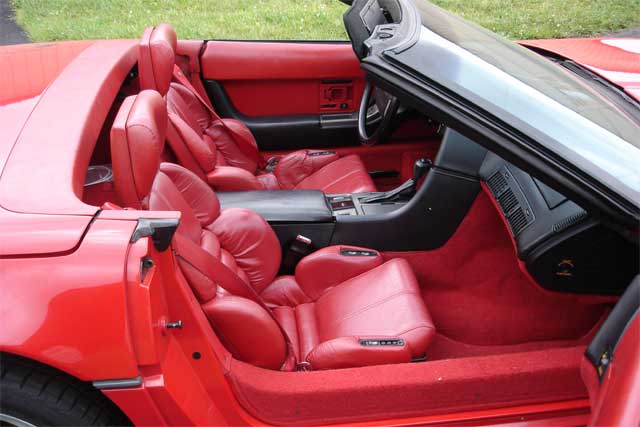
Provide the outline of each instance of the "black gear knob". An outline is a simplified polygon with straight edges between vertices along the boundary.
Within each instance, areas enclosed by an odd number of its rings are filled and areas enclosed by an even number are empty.
[[[426,173],[432,166],[431,160],[423,158],[417,160],[414,164],[413,171],[413,178],[414,182],[418,182]]]

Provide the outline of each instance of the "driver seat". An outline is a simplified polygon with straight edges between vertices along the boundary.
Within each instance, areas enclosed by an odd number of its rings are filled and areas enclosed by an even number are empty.
[[[192,82],[175,63],[175,52],[177,45],[177,37],[173,28],[165,24],[146,28],[139,45],[139,73],[141,90],[148,89],[155,90],[165,97],[169,114],[168,142],[179,162],[219,191],[268,190],[321,190],[327,193],[350,193],[373,192],[377,190],[362,161],[357,155],[339,156],[335,151],[319,150],[299,150],[279,158],[276,165],[267,167],[267,161],[260,155],[254,136],[242,121],[219,117],[205,96],[193,86]]]

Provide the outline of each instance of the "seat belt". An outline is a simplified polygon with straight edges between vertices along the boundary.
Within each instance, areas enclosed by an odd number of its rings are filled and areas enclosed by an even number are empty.
[[[257,159],[261,168],[265,165],[262,165],[263,161],[256,148],[251,144],[247,144],[244,137],[229,127],[219,115],[215,111],[209,103],[202,97],[182,71],[179,66],[174,64],[173,77],[176,81],[188,89],[209,112],[215,120],[219,122],[221,125],[231,136],[241,152],[250,159],[254,159],[257,153]]]
[[[292,342],[288,334],[280,324],[271,310],[251,285],[242,280],[223,263],[215,257],[207,253],[198,245],[189,239],[184,237],[180,233],[175,233],[173,238],[172,245],[173,250],[176,256],[197,270],[208,278],[215,281],[217,284],[221,282],[225,283],[224,289],[233,295],[240,296],[252,300],[262,307],[271,317],[279,328],[285,340],[287,348],[287,356],[282,368],[284,369],[290,367],[290,364],[297,367],[299,366],[295,357],[295,353]],[[221,273],[223,277],[219,277]]]

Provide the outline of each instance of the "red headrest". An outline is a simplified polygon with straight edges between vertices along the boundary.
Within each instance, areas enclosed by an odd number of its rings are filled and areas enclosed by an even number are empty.
[[[111,153],[115,187],[125,206],[140,209],[145,208],[153,182],[158,172],[164,147],[168,117],[165,101],[157,91],[146,90],[126,98],[120,108],[111,130]]]
[[[141,89],[149,89],[156,90],[163,96],[168,92],[172,77],[175,61],[175,53],[177,46],[177,38],[176,33],[172,27],[166,24],[161,24],[154,27],[150,27],[146,29],[139,44],[138,55],[139,56],[138,65]]]

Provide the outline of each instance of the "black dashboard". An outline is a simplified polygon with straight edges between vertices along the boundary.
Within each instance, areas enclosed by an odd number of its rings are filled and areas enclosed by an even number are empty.
[[[488,153],[480,169],[480,176],[499,207],[514,239],[519,257],[526,265],[529,272],[540,285],[550,290],[562,292],[614,295],[622,293],[639,269],[639,247],[604,225],[571,200],[492,153]]]

